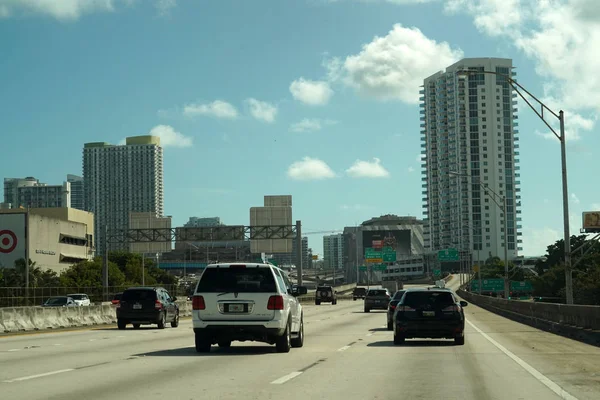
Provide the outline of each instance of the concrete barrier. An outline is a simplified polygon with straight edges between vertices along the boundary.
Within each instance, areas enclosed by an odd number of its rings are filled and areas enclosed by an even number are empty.
[[[508,318],[534,327],[543,330],[564,336],[590,344],[600,346],[600,306],[571,305],[535,302],[529,302],[484,296],[465,291],[460,289],[457,294],[467,301],[485,309]]]

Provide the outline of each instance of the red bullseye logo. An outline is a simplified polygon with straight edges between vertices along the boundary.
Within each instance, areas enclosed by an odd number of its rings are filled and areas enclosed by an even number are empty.
[[[7,230],[0,230],[0,253],[11,253],[16,247],[18,242],[17,237],[13,231]]]

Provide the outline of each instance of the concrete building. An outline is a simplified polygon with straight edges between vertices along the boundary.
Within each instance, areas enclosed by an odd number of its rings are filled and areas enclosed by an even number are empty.
[[[417,260],[418,265],[417,274],[423,275],[425,270],[423,257],[425,253],[423,221],[411,216],[383,215],[363,222],[359,227],[345,227],[343,235],[344,265],[347,281],[356,281],[357,275],[357,266],[366,266],[365,253],[366,249],[380,250],[384,247],[391,247],[395,253],[396,262],[388,262],[388,270],[394,271],[398,269],[398,276],[411,276],[413,260]],[[360,282],[367,282],[367,272],[359,272]],[[408,263],[412,266],[410,271],[405,269],[400,273],[400,268],[407,268],[399,265]],[[379,275],[369,277],[370,280],[383,278]]]
[[[308,241],[308,237],[304,236],[301,241],[302,249],[301,248],[302,261],[303,269],[310,265],[309,260],[310,259],[309,252]],[[292,263],[297,266],[300,262],[298,258],[296,250],[297,246],[297,241],[293,239],[292,246]]]
[[[70,182],[65,182],[61,185],[49,185],[41,182],[37,179],[33,177],[27,177],[25,178],[4,178],[4,204],[10,204],[12,208],[17,208],[21,206],[25,208],[42,208],[71,207]]]
[[[50,269],[59,273],[76,263],[85,260],[91,260],[94,256],[94,219],[91,213],[71,208],[33,208],[28,211],[24,209],[12,209],[0,210],[0,267],[12,268],[16,260],[29,258],[39,267],[43,269]]]
[[[250,226],[262,227],[271,226],[279,227],[282,226],[287,226],[291,227],[293,225],[292,212],[292,199],[291,195],[285,195],[281,196],[264,196],[264,206],[260,207],[250,207]],[[251,252],[257,254],[263,253],[272,254],[280,254],[293,252],[293,238],[280,238],[274,239],[265,234],[265,238],[259,237],[251,240]]]
[[[71,207],[77,209],[81,210],[85,210],[84,203],[84,188],[83,177],[75,175],[69,174],[67,176],[67,180],[70,184]]]
[[[484,260],[491,256],[504,257],[504,227],[506,218],[509,258],[515,258],[521,249],[520,200],[516,96],[508,82],[500,76],[488,74],[457,75],[459,70],[490,71],[515,77],[512,60],[495,58],[466,58],[425,79],[421,93],[421,124],[423,168],[423,205],[425,217],[426,250],[433,252],[448,248],[456,248],[477,260]],[[502,196],[506,196],[507,207],[506,215],[486,193],[485,186]],[[501,205],[503,199],[496,199]]]
[[[130,212],[138,212],[151,213],[157,217],[163,217],[164,205],[163,166],[163,151],[160,145],[160,138],[155,136],[126,137],[126,145],[114,145],[102,142],[84,144],[83,153],[84,203],[86,210],[95,213],[95,234],[98,254],[104,254],[106,240],[105,230],[112,232],[128,229]],[[108,245],[108,250],[128,250],[128,243],[112,243]]]
[[[209,227],[222,226],[224,225],[221,221],[220,217],[202,217],[204,218],[196,217],[190,217],[188,222],[184,224],[184,227]]]
[[[343,268],[344,260],[344,253],[343,249],[344,239],[342,234],[335,234],[323,236],[324,264],[324,268],[329,269],[339,269]]]
[[[129,212],[129,229],[171,229],[171,217],[157,217],[155,213],[151,212]],[[130,243],[129,246],[129,251],[134,253],[147,254],[153,254],[169,252],[172,248],[172,241],[158,241],[156,242]]]

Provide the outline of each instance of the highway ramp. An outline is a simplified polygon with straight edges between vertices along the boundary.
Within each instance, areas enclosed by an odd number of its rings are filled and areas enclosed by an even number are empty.
[[[260,344],[235,342],[229,350],[214,348],[210,354],[197,354],[193,347],[193,334],[190,320],[183,320],[179,328],[160,330],[152,328],[120,331],[113,327],[65,332],[5,336],[0,338],[0,392],[5,399],[48,400],[115,399],[267,399],[271,398],[347,400],[352,399],[450,399],[471,400],[500,399],[600,399],[600,349],[508,320],[472,305],[464,309],[468,320],[465,346],[455,346],[452,341],[410,340],[403,346],[393,346],[391,333],[385,329],[385,312],[363,313],[361,301],[343,301],[337,305],[305,306],[305,346],[285,354],[275,353],[274,347]],[[456,277],[448,285],[454,288],[457,284]]]

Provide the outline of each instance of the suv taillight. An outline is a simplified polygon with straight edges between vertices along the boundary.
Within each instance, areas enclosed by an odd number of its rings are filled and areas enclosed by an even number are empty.
[[[205,302],[203,296],[198,295],[194,295],[192,301],[192,309],[195,310],[205,310]]]
[[[267,308],[269,310],[282,310],[284,309],[284,305],[283,296],[279,295],[274,295],[269,298]]]
[[[161,302],[159,301],[161,300],[155,300],[155,309],[160,310],[164,307],[163,306]]]
[[[415,309],[411,307],[405,306],[401,306],[397,307],[399,309],[397,310],[401,312],[410,311],[415,311]]]
[[[458,312],[460,311],[460,307],[456,305],[451,305],[453,306],[449,306],[442,309],[443,312]]]

